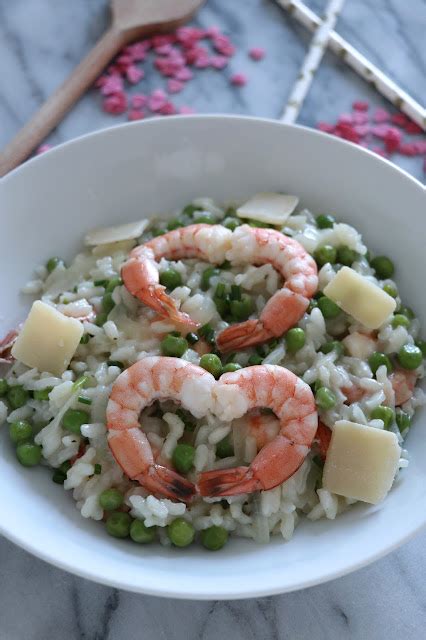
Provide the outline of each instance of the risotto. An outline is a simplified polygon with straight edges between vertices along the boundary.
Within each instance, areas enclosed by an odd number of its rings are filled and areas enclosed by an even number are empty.
[[[266,544],[272,534],[290,540],[300,519],[334,519],[357,501],[375,504],[384,498],[409,463],[404,443],[416,409],[426,398],[417,383],[424,375],[425,344],[420,338],[420,322],[404,302],[393,278],[395,267],[389,257],[372,255],[357,229],[326,214],[315,215],[299,207],[297,197],[260,193],[246,203],[219,205],[207,198],[196,199],[173,216],[95,231],[85,237],[86,248],[67,265],[57,256],[38,268],[22,291],[37,298],[25,323],[3,340],[1,356],[7,367],[0,381],[0,422],[6,423],[19,462],[26,467],[42,465],[50,469],[52,480],[72,496],[83,517],[103,521],[109,535],[134,541],[184,547],[196,540],[212,551],[222,548],[230,536],[247,537]]]

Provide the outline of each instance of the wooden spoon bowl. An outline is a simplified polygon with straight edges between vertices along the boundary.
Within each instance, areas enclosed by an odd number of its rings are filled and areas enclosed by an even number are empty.
[[[68,78],[48,99],[31,119],[5,148],[0,156],[0,177],[6,174],[26,159],[31,153],[61,121],[65,115],[86,90],[90,87],[105,67],[123,46],[133,41],[150,35],[154,33],[170,31],[190,20],[205,0],[111,0],[112,20],[110,27],[90,52],[80,63]]]

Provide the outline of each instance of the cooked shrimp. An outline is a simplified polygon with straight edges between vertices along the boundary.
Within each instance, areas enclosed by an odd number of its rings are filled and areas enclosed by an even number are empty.
[[[108,444],[117,462],[129,478],[137,481],[150,492],[185,502],[191,500],[195,492],[195,486],[179,474],[156,461],[150,444],[139,423],[139,416],[142,410],[156,400],[171,399],[179,403],[196,417],[202,417],[212,406],[212,389],[215,384],[215,378],[202,368],[185,361],[175,358],[153,356],[142,359],[123,372],[114,383],[107,407]]]
[[[399,406],[408,401],[412,397],[417,379],[417,377],[415,373],[408,371],[397,370],[389,376],[395,396],[395,406]]]
[[[232,325],[221,332],[217,339],[218,348],[224,352],[235,350],[257,344],[281,335],[300,320],[309,305],[309,301],[317,289],[318,281],[316,263],[300,243],[273,229],[255,228],[243,224],[234,231],[232,239],[232,248],[227,254],[227,258],[233,264],[248,263],[258,265],[269,263],[282,275],[285,281],[284,286],[269,299],[261,313],[259,319],[252,319]]]
[[[330,428],[320,421],[319,421],[317,430],[315,438],[318,442],[319,453],[322,460],[325,460],[328,450],[330,444],[331,438],[332,433]]]
[[[260,365],[246,368],[236,372],[223,374],[217,383],[215,389],[215,413],[224,421],[243,416],[250,409],[261,407],[270,407],[279,419],[280,429],[275,438],[264,446],[249,466],[242,466],[224,470],[215,470],[202,473],[197,484],[201,496],[225,496],[271,489],[285,481],[300,467],[309,451],[317,429],[317,415],[314,398],[310,387],[290,371],[282,367],[274,365]]]
[[[19,330],[10,330],[6,335],[0,342],[0,364],[8,364],[13,363],[14,359],[11,353],[12,348],[18,336]]]
[[[255,413],[247,416],[246,424],[249,433],[256,441],[257,450],[260,451],[265,445],[276,437],[280,429],[280,422],[275,415],[266,415],[256,411]]]
[[[128,260],[124,263],[121,273],[124,284],[131,294],[135,296],[162,316],[190,327],[197,327],[198,323],[191,319],[189,315],[179,310],[175,301],[165,291],[165,287],[159,283],[158,261],[162,258],[177,260],[187,258],[195,258],[216,264],[224,263],[226,251],[230,248],[230,239],[233,233],[221,225],[195,224],[189,226],[176,229],[155,238],[142,245],[138,246],[131,252]]]

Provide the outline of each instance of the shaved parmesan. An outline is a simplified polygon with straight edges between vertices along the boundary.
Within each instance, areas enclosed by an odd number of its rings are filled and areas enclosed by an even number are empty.
[[[324,467],[323,480],[323,487],[329,491],[345,497],[375,504],[383,500],[391,488],[398,466],[401,451],[396,435],[390,432],[352,422],[342,420],[335,423]]]
[[[104,244],[97,245],[92,248],[92,254],[97,257],[102,257],[106,256],[111,255],[118,252],[127,253],[135,246],[136,242],[133,238],[132,240],[126,240],[120,241]]]
[[[41,301],[35,301],[13,347],[12,352],[13,357],[30,367],[35,367],[41,372],[49,372],[57,376],[61,375],[68,366],[80,342],[83,332],[83,327],[80,321],[73,318],[67,317],[49,305]]]
[[[340,308],[366,327],[370,329],[377,329],[386,321],[396,308],[396,301],[378,286],[352,269],[346,266],[341,268],[324,290],[324,294],[335,302]]]
[[[149,220],[143,220],[139,221],[115,226],[101,228],[97,228],[87,233],[85,237],[85,245],[90,246],[103,245],[116,242],[135,239],[141,236],[149,224]]]
[[[300,199],[295,196],[268,192],[263,192],[255,195],[243,205],[237,209],[237,213],[238,217],[247,219],[256,220],[269,224],[276,225],[283,225],[295,209]]]

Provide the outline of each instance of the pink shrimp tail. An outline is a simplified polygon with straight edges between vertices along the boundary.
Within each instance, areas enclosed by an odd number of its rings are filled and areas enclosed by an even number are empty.
[[[217,344],[220,351],[227,352],[242,349],[271,339],[275,336],[270,331],[266,329],[260,321],[255,319],[232,325],[222,331],[217,338]]]
[[[196,491],[195,486],[190,482],[174,471],[166,467],[156,464],[146,473],[142,473],[134,478],[146,489],[154,494],[164,496],[176,501],[188,502],[192,499]]]
[[[198,490],[201,495],[213,497],[218,496],[228,496],[254,492],[263,488],[259,480],[254,477],[252,472],[249,467],[242,466],[226,470],[215,470],[201,473],[197,485]]]
[[[148,306],[157,312],[160,316],[165,317],[174,322],[193,328],[198,328],[200,325],[196,322],[187,314],[178,310],[174,301],[169,295],[165,293],[165,288],[161,285],[154,286],[151,286],[144,290],[138,290],[137,297]]]

